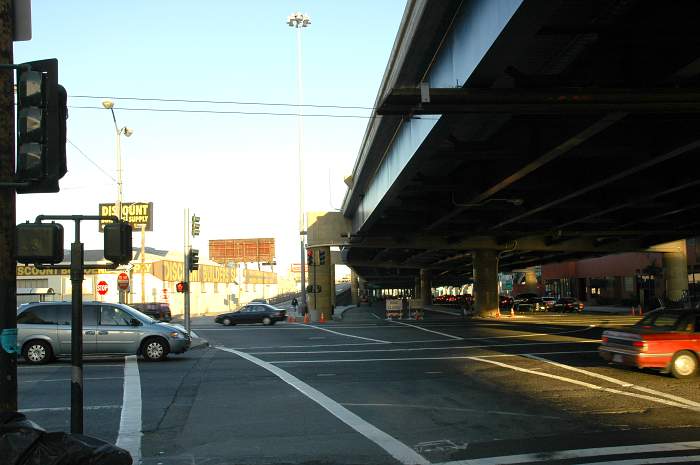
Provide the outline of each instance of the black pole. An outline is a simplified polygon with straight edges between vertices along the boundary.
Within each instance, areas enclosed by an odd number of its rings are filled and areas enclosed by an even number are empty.
[[[14,350],[16,345],[16,262],[14,257],[16,216],[15,209],[16,196],[14,188],[0,188],[0,336],[5,343],[3,348],[0,344],[0,411],[17,411],[17,354]],[[14,80],[13,69],[2,69],[0,73],[0,182],[13,182],[15,163],[14,134],[14,93],[12,88]],[[0,64],[13,64],[12,32],[13,26],[12,1],[4,0],[0,2]]]
[[[71,246],[71,262],[72,304],[71,359],[72,368],[71,381],[71,433],[83,434],[83,320],[82,287],[84,276],[83,260],[84,256],[84,246],[80,241],[80,222],[75,220],[75,241]]]

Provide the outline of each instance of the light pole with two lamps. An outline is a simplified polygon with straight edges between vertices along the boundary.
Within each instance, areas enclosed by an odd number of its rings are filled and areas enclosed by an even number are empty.
[[[304,208],[303,155],[302,147],[303,135],[303,123],[302,112],[303,106],[302,60],[301,29],[307,27],[311,24],[311,20],[308,15],[296,12],[288,16],[287,21],[287,25],[296,29],[297,35],[297,73],[298,95],[298,154],[299,176],[299,220],[300,242],[300,268],[301,306],[302,312],[307,310],[307,299],[305,283],[305,262],[306,258],[304,234],[306,234],[304,216]]]

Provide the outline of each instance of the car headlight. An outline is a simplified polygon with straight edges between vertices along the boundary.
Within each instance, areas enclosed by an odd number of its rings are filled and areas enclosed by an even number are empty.
[[[185,337],[184,334],[178,331],[173,331],[169,333],[169,336],[176,339],[183,338]]]

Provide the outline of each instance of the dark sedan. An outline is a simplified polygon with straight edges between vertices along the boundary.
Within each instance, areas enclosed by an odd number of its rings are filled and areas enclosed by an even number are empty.
[[[584,308],[584,304],[576,299],[572,297],[561,298],[556,301],[552,308],[553,311],[558,312],[582,312]]]
[[[546,307],[544,302],[542,298],[535,296],[530,296],[523,298],[516,298],[515,300],[514,307],[516,311],[526,311],[533,312],[546,311]]]
[[[267,325],[273,325],[278,321],[282,321],[286,319],[286,311],[267,304],[257,303],[250,303],[237,311],[223,314],[216,316],[215,322],[227,326],[239,324],[260,323]]]

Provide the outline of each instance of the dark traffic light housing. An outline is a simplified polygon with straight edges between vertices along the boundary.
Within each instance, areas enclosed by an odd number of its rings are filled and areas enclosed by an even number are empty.
[[[178,293],[182,293],[187,292],[188,288],[187,283],[181,281],[176,284],[176,290]]]
[[[326,254],[325,250],[321,249],[319,249],[319,265],[324,265],[326,260]]]
[[[132,229],[131,225],[125,222],[114,222],[104,225],[104,257],[111,262],[118,264],[128,264],[132,259]]]
[[[16,225],[16,248],[15,253],[17,262],[28,264],[56,264],[62,262],[64,257],[64,230],[62,225],[58,223],[27,223]]]
[[[190,249],[188,260],[188,264],[190,272],[191,271],[198,270],[199,266],[199,250],[197,249]]]
[[[314,253],[312,249],[307,249],[307,265],[312,266],[314,263]]]
[[[67,94],[65,89],[58,84],[58,61],[53,59],[25,63],[18,66],[17,77],[17,157],[15,179],[18,193],[50,193],[59,191],[58,181],[67,173],[66,156],[66,140]]]

